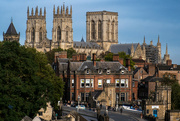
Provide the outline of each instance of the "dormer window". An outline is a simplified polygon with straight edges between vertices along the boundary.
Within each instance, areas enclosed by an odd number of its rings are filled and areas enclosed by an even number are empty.
[[[102,70],[100,68],[98,71],[99,74],[102,74]]]
[[[86,74],[89,74],[90,72],[90,70],[88,69],[86,69]]]
[[[124,74],[126,72],[123,70],[121,70],[121,74]]]
[[[110,70],[108,68],[107,73],[108,74],[110,74]]]

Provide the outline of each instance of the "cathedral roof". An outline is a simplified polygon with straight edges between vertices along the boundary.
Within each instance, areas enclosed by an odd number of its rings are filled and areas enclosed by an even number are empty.
[[[10,23],[12,24],[10,24],[8,29],[6,33],[6,35],[17,35],[16,29],[15,28],[12,22]]]
[[[131,48],[133,44],[134,48],[134,52],[135,51],[138,45],[138,43],[135,43],[131,44],[114,44],[110,46],[110,52],[114,53],[123,52],[124,52],[129,55],[131,54]]]
[[[96,44],[98,43],[90,42],[84,42],[80,41],[82,42],[76,41],[73,42],[73,47],[76,48],[80,47],[81,48],[86,48],[84,47],[89,48],[87,47],[92,48],[100,48],[100,45]]]

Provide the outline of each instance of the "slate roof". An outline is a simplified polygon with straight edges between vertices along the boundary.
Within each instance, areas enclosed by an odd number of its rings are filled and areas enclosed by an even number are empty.
[[[144,64],[145,60],[141,59],[132,59],[133,62],[143,62]]]
[[[96,64],[96,68],[95,66],[94,68],[93,61],[86,61],[82,63],[82,64],[78,69],[78,71],[83,71],[88,68],[89,69],[91,70],[102,69],[102,70],[109,69],[112,71],[118,71],[122,68],[126,68],[118,62],[98,62],[97,60]]]
[[[77,71],[79,67],[80,67],[83,62],[72,62],[71,61],[70,66],[71,71]]]
[[[162,81],[162,78],[153,76],[150,76],[146,77],[147,78],[140,80],[143,82],[151,82]]]
[[[133,71],[133,75],[137,73],[138,71],[139,70],[143,67],[139,67],[135,68],[135,70]],[[148,69],[145,67],[142,68],[148,73]]]
[[[177,68],[173,68],[173,66],[171,64],[170,66],[166,65],[158,65],[158,69],[161,70],[178,70],[176,71],[180,70],[180,65],[177,65]]]
[[[100,94],[101,94],[103,90],[94,90],[96,91],[92,92],[92,95],[96,100]]]
[[[80,47],[83,48],[87,47],[86,48],[88,47],[93,48],[100,48],[102,47],[97,44],[98,43],[90,42],[84,42],[80,41],[82,42],[76,41],[73,42],[73,47],[76,48]]]
[[[12,24],[10,24],[8,29],[6,33],[8,35],[18,35],[14,26],[12,22],[10,23]]]
[[[132,44],[113,44],[112,46],[111,44],[109,51],[113,53],[124,52],[129,55],[131,54],[131,50]],[[134,49],[135,51],[138,45],[138,43],[133,43]]]

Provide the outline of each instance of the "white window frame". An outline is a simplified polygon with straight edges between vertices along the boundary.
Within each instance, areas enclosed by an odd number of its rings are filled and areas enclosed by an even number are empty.
[[[80,79],[80,87],[82,88],[85,87],[81,85],[84,84],[84,79]]]
[[[90,83],[90,79],[86,79],[86,87],[90,87]],[[89,85],[89,86],[87,85],[88,83]]]
[[[72,84],[71,84],[73,88],[74,86],[74,79],[72,79]]]
[[[116,85],[114,86],[119,87],[117,84],[121,85],[119,83],[119,79],[115,79],[115,83]]]
[[[108,84],[112,83],[111,82],[111,79],[107,79],[106,82]]]
[[[98,88],[102,88],[102,79],[98,79]]]
[[[109,70],[111,69],[107,69],[106,73],[109,74],[110,74],[111,71]]]
[[[121,79],[121,84],[121,88],[125,88],[125,79]],[[123,87],[122,85],[123,83],[124,85]]]
[[[94,87],[94,79],[91,79],[91,85],[90,83],[91,87]]]
[[[125,87],[128,88],[128,79],[126,79],[125,83]]]

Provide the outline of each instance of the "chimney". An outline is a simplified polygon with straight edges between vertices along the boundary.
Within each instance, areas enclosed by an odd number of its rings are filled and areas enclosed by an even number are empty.
[[[57,52],[55,52],[54,60],[55,64],[57,61],[57,57],[58,59],[59,53]]]
[[[119,54],[114,54],[113,57],[113,61],[119,61]]]
[[[123,58],[119,58],[119,62],[123,65],[124,65],[124,59]]]
[[[80,58],[79,56],[80,60],[79,58],[80,62],[86,61],[86,54],[84,53],[79,54]]]
[[[128,69],[128,71],[131,71],[130,63],[130,59],[128,57],[126,60],[126,66]]]
[[[93,53],[93,65],[96,66],[96,55],[97,54]]]
[[[170,59],[166,61],[166,65],[170,66],[171,64],[172,66],[172,59],[171,61]],[[173,68],[174,68],[174,67],[173,66]]]
[[[67,51],[62,51],[58,52],[55,52],[55,54],[54,61],[57,62],[57,58],[67,58]]]

